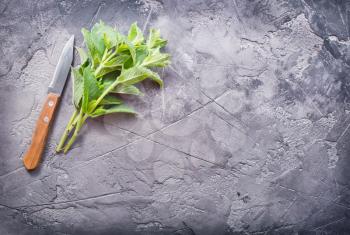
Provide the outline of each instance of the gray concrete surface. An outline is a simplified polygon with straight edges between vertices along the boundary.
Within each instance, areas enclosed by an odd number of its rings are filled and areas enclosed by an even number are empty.
[[[0,4],[0,135],[0,234],[250,234],[350,234],[350,23],[350,1],[273,0],[181,1],[160,0],[120,1],[82,1],[60,0],[36,1],[2,0]],[[32,173],[25,172],[21,160],[27,147],[61,49],[71,33],[77,36],[76,45],[82,46],[81,27],[90,27],[100,19],[125,31],[135,20],[142,28],[157,27],[169,41],[167,49],[172,55],[172,66],[161,72],[166,84],[163,92],[147,81],[139,87],[147,94],[141,99],[128,100],[141,113],[137,118],[115,115],[89,121],[73,149],[66,155],[56,155],[54,149],[73,109],[71,102],[71,81],[67,87],[39,170]]]

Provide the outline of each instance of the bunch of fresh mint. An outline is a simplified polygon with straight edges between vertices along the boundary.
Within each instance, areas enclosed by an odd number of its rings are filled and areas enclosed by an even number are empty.
[[[140,91],[135,85],[148,77],[163,87],[163,82],[157,73],[149,69],[156,67],[163,67],[169,64],[169,54],[161,53],[160,49],[166,45],[167,41],[160,37],[160,31],[152,28],[146,41],[143,34],[135,22],[130,28],[127,36],[122,34],[116,29],[106,25],[102,22],[95,24],[93,28],[89,31],[83,28],[82,31],[87,51],[81,48],[77,48],[80,55],[81,63],[79,66],[72,68],[73,82],[73,101],[75,110],[66,128],[56,149],[57,153],[63,150],[65,154],[70,149],[87,118],[93,118],[112,113],[136,113],[133,109],[125,105],[118,94],[141,95]]]

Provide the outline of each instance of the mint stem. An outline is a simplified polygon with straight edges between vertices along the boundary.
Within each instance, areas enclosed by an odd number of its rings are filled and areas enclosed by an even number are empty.
[[[58,145],[56,149],[56,152],[60,152],[63,148],[65,141],[66,143],[67,137],[68,137],[73,125],[74,125],[74,121],[78,113],[78,112],[75,108],[75,110],[68,123],[62,136]]]
[[[78,116],[77,117],[78,111],[79,110],[75,110],[66,128],[56,149],[56,152],[60,152],[63,148],[64,154],[68,151],[75,141],[82,126],[85,122],[88,117],[88,115],[83,113],[82,109],[81,109]],[[94,110],[103,99],[113,88],[119,84],[117,80],[109,86],[101,95],[97,100],[93,109]],[[73,134],[65,146],[64,145],[70,133],[74,128],[74,130]]]
[[[120,83],[118,80],[118,78],[104,91],[96,101],[95,106],[94,104],[95,108],[94,106],[93,110],[96,108],[106,95]]]
[[[64,148],[64,153],[66,153],[68,151],[75,141],[82,126],[88,117],[88,115],[86,114],[83,115],[83,112],[81,108],[77,121],[76,126],[74,132],[72,136]]]

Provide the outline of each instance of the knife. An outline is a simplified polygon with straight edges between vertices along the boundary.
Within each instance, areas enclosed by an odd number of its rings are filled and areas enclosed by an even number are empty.
[[[53,78],[48,88],[48,94],[38,119],[36,125],[29,148],[23,158],[24,167],[28,170],[34,170],[38,165],[40,161],[46,142],[50,126],[53,120],[55,111],[58,105],[60,96],[61,96],[71,65],[73,58],[74,35],[72,35],[66,44],[61,54],[53,76]]]

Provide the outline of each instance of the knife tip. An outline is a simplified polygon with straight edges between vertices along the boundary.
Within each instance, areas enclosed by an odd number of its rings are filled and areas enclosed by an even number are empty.
[[[69,42],[73,42],[74,44],[74,35],[71,35],[70,40],[69,38]]]

